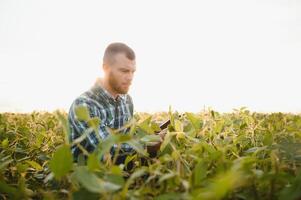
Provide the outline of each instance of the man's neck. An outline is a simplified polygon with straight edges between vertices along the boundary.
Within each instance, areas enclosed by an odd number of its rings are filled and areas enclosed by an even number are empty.
[[[106,90],[114,99],[118,99],[116,98],[120,95],[118,93],[114,92],[114,91],[110,86],[108,83],[109,82],[104,79],[97,78],[96,83]]]

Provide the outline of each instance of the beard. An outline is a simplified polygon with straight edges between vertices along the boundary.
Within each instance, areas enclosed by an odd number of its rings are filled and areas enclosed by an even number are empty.
[[[109,76],[109,77],[108,81],[111,87],[116,93],[121,94],[127,94],[129,89],[129,87],[122,87],[122,85],[114,75],[112,72]]]

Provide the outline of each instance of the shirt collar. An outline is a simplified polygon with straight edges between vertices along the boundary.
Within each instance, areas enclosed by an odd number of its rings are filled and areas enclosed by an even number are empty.
[[[115,100],[114,97],[103,87],[102,86],[99,81],[99,80],[98,78],[93,87],[94,88],[95,88],[97,92],[96,92],[97,94],[102,93],[110,99],[114,101],[118,101],[120,98],[122,101],[126,101],[126,94],[118,94],[118,95]]]

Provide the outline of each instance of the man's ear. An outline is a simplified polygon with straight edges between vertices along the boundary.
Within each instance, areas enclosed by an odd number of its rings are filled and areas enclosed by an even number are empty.
[[[109,66],[108,65],[104,63],[102,66],[104,72],[107,72],[109,68]]]

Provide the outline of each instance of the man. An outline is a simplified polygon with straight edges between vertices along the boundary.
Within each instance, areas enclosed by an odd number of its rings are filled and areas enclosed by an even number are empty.
[[[114,129],[118,129],[124,126],[133,116],[133,104],[131,96],[128,93],[136,69],[135,54],[133,50],[125,44],[121,43],[111,43],[106,49],[103,58],[103,66],[104,75],[103,79],[97,79],[93,87],[75,99],[70,108],[68,116],[68,120],[70,125],[71,134],[69,138],[71,142],[80,137],[88,127],[87,123],[83,120],[80,120],[76,115],[76,108],[79,106],[86,106],[90,114],[90,117],[98,117],[101,121],[98,133],[93,132],[86,137],[80,144],[87,152],[92,152],[96,147],[99,142],[98,138],[105,139],[110,134],[105,127],[108,127]],[[72,147],[72,151],[75,161],[81,153],[83,153],[81,149],[76,145]],[[127,144],[122,144],[121,150],[127,152],[131,152],[134,150]]]

